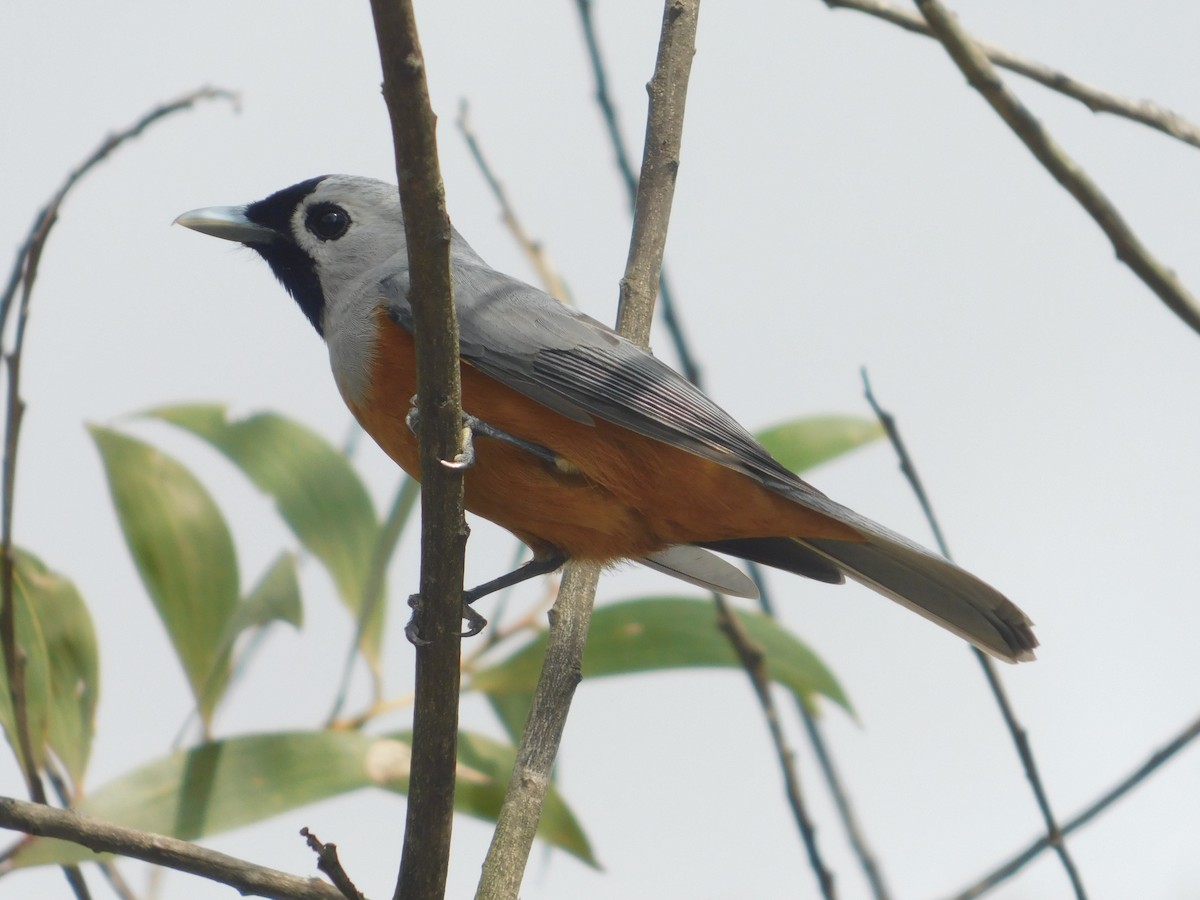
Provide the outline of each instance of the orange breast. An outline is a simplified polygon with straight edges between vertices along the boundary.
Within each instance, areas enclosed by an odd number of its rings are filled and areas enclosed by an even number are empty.
[[[571,557],[604,561],[639,557],[675,544],[747,537],[788,536],[862,540],[852,529],[768,490],[746,476],[708,460],[603,421],[588,426],[563,417],[464,363],[462,367],[463,409],[507,433],[551,450],[564,462],[560,467],[504,442],[484,437],[475,440],[477,463],[465,473],[465,500],[467,509],[510,530],[541,556],[557,549]],[[412,336],[380,312],[368,397],[345,399],[356,419],[394,461],[419,480],[420,470],[416,440],[405,421],[410,398],[417,392]]]

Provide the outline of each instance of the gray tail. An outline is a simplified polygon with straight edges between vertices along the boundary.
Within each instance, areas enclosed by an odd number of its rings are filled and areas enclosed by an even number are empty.
[[[1009,662],[1032,660],[1037,643],[1029,618],[1003,595],[979,579],[945,559],[871,522],[858,518],[853,523],[865,536],[862,542],[782,537],[728,540],[703,543],[702,547],[829,583],[841,583],[848,576],[890,598],[943,627],[999,659]]]
[[[859,542],[824,539],[794,539],[794,543],[830,561],[848,576],[905,606],[1003,661],[1014,662],[1032,660],[1038,643],[1029,618],[1002,594],[965,570],[903,538],[876,526]]]
[[[857,517],[853,524],[865,536],[863,541],[779,537],[723,540],[692,546],[676,546],[639,560],[645,565],[697,585],[733,596],[757,597],[757,591],[744,574],[706,551],[715,551],[829,583],[842,583],[847,576],[898,602],[999,659],[1010,663],[1031,660],[1038,643],[1028,617],[1001,593],[949,561],[869,521]]]

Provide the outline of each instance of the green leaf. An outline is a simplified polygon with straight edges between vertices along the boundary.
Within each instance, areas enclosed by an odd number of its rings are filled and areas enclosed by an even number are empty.
[[[79,812],[98,819],[190,840],[252,824],[314,802],[371,786],[405,794],[411,755],[411,734],[377,736],[351,731],[315,731],[243,736],[180,751],[143,766],[98,789],[76,806]],[[458,811],[494,821],[516,750],[481,737],[460,734]],[[547,799],[546,820],[538,833],[550,843],[594,865],[587,842],[561,796],[552,790]],[[34,839],[20,847],[10,864],[24,866],[78,862],[95,858],[90,850],[58,840]]]
[[[248,596],[240,603],[227,628],[226,640],[231,644],[245,629],[263,626],[276,621],[286,622],[297,628],[302,626],[303,614],[295,557],[290,553],[285,552],[280,554]]]
[[[47,742],[65,767],[75,785],[81,785],[88,761],[94,730],[95,711],[99,693],[99,653],[91,615],[71,580],[46,568],[39,559],[27,553],[17,553],[17,591],[24,592],[38,620],[49,664],[50,700]]]
[[[280,515],[304,547],[327,568],[344,604],[356,617],[364,601],[368,577],[380,527],[367,490],[346,457],[321,437],[303,425],[273,413],[262,413],[232,422],[222,405],[197,404],[157,408],[144,414],[176,425],[203,439],[233,462],[258,488],[272,497]],[[385,604],[377,602],[362,639],[362,648],[373,668],[377,668]]]
[[[795,419],[758,432],[755,436],[777,460],[794,472],[803,472],[884,436],[884,429],[877,420],[850,416],[830,415]]]
[[[666,669],[696,667],[740,668],[740,664],[726,637],[717,629],[715,606],[709,601],[667,597],[639,599],[598,607],[593,614],[583,664],[583,678],[635,674]],[[734,610],[750,638],[763,649],[770,678],[791,690],[808,709],[815,709],[815,695],[823,695],[849,711],[849,704],[839,684],[819,658],[803,643],[773,619],[761,614]],[[473,674],[465,686],[503,701],[493,705],[511,733],[518,733],[523,727],[530,699],[542,666],[545,646],[545,632],[501,662]]]
[[[148,444],[106,428],[91,425],[90,430],[102,457],[121,527],[139,573],[179,657],[206,726],[227,684],[229,673],[229,649],[223,638],[239,603],[239,580],[236,556],[227,524],[211,497],[195,477],[177,461]]]
[[[15,635],[18,659],[24,666],[25,718],[34,766],[40,768],[45,759],[50,727],[52,701],[51,670],[45,639],[37,613],[37,604],[40,597],[40,585],[32,558],[14,550],[14,595]],[[8,668],[6,664],[0,670],[0,723],[18,759],[24,758],[18,736],[7,674]],[[0,652],[0,663],[4,661]]]

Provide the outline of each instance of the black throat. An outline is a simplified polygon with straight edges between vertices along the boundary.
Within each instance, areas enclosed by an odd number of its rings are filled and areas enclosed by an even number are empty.
[[[325,303],[315,263],[294,241],[291,230],[294,211],[326,176],[320,176],[289,187],[246,207],[245,214],[250,221],[271,229],[275,235],[269,242],[245,244],[262,256],[278,280],[293,298],[318,333],[324,337],[321,321]]]

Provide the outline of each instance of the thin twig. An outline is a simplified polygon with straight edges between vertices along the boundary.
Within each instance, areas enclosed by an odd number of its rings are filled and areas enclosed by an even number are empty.
[[[595,563],[569,563],[565,570],[558,597],[549,614],[549,629],[542,668],[519,745],[513,771],[485,860],[475,900],[516,900],[540,817],[573,695],[581,677],[582,658],[600,569]]]
[[[420,598],[414,620],[422,642],[417,646],[411,775],[402,860],[395,890],[396,900],[439,900],[445,893],[454,807],[460,678],[461,614],[466,538],[462,475],[440,464],[462,453],[462,422],[458,327],[453,298],[450,262],[451,231],[437,156],[435,126],[412,0],[371,0],[383,75],[383,91],[391,122],[410,273],[409,299],[414,323],[420,432],[422,535]]]
[[[328,876],[333,884],[346,900],[365,900],[364,895],[359,891],[341,863],[335,843],[323,843],[308,827],[303,827],[300,831],[310,849],[316,853],[318,858],[318,869]]]
[[[1193,146],[1200,147],[1200,126],[1171,110],[1147,100],[1139,101],[1113,94],[1080,81],[1062,71],[977,38],[973,38],[978,49],[994,64],[1030,79],[1049,89],[1079,101],[1093,112],[1111,114],[1152,128]],[[882,19],[908,31],[928,37],[933,36],[924,19],[904,8],[879,0],[823,0],[830,9],[849,9]]]
[[[817,877],[822,897],[832,900],[837,896],[833,874],[826,865],[816,840],[816,830],[807,812],[794,764],[794,752],[787,743],[770,691],[770,681],[764,652],[749,636],[723,596],[713,593],[717,614],[717,626],[726,636],[750,679],[769,729],[785,781],[785,790],[793,815],[799,826],[812,869]]]
[[[1079,872],[1066,846],[1045,791],[1026,731],[1017,719],[993,664],[986,654],[972,647],[999,707],[1042,815],[1046,830],[1047,841],[1055,848],[1077,898],[1085,900],[1086,894]],[[881,408],[873,393],[867,372],[862,369],[865,397],[886,431],[900,462],[901,469],[917,497],[935,536],[940,551],[948,560],[952,558],[922,483],[900,434],[893,415]]]
[[[825,781],[829,789],[853,852],[857,858],[875,900],[890,900],[891,896],[879,864],[866,840],[841,778],[826,744],[824,735],[815,717],[799,699],[795,697],[795,705],[804,726]]]
[[[662,263],[676,180],[679,168],[687,89],[695,47],[698,5],[677,0],[666,3],[656,68],[647,88],[649,96],[647,124],[639,184],[634,203],[633,236],[621,285],[617,322],[619,332],[648,347],[655,302],[661,279]]]
[[[637,190],[638,176],[633,167],[618,121],[616,109],[609,94],[607,73],[600,50],[593,18],[591,0],[575,0],[596,84],[595,98],[610,137],[610,145],[614,153],[614,159],[627,192],[629,206],[632,214]]]
[[[1101,189],[1058,144],[1044,127],[1005,85],[993,65],[974,43],[940,0],[915,0],[932,31],[967,78],[969,84],[980,93],[1046,169],[1092,217],[1110,240],[1118,259],[1124,263],[1188,326],[1200,334],[1200,304],[1168,268],[1150,253]]]
[[[500,207],[504,223],[537,273],[540,283],[547,292],[561,301],[570,302],[569,290],[549,260],[543,244],[530,236],[521,223],[503,185],[495,175],[484,154],[479,140],[468,120],[468,104],[465,99],[460,102],[456,125],[492,193]]]
[[[100,853],[113,853],[181,871],[231,886],[243,894],[285,900],[345,900],[337,890],[318,879],[306,879],[264,867],[175,838],[141,831],[93,819],[74,812],[0,796],[0,828],[18,830],[27,834],[70,841]]]
[[[477,900],[513,900],[517,898],[573,694],[581,676],[583,652],[600,568],[595,563],[568,563],[557,601],[551,611],[545,658],[509,785],[476,894]],[[662,202],[669,204],[679,152],[687,80],[694,51],[699,0],[666,0],[658,55],[653,80],[665,89],[651,92],[647,129],[647,152],[675,161],[673,167],[643,164],[643,178],[638,192],[647,196],[637,204],[628,266],[622,282],[622,295],[630,294],[621,329],[625,336],[646,346],[669,214],[661,209]],[[655,210],[655,221],[663,233],[652,233],[640,219],[648,208]],[[675,144],[650,148],[651,134],[674,135]],[[676,121],[664,121],[662,104]]]
[[[13,532],[18,445],[25,405],[20,395],[21,364],[32,295],[41,257],[64,200],[79,181],[123,144],[142,134],[152,124],[207,99],[227,99],[237,105],[236,95],[224,90],[203,88],[151,110],[127,128],[108,136],[67,178],[35,218],[28,235],[19,248],[6,288],[0,298],[0,335],[4,334],[15,301],[18,310],[12,348],[4,354],[8,371],[4,444],[0,489],[3,495],[0,507],[0,652],[4,659],[20,765],[32,800],[45,805],[47,797],[37,770],[35,754],[29,730],[25,683],[25,656],[17,641],[15,621],[15,569]],[[76,896],[82,900],[90,896],[80,870],[75,865],[62,868]]]
[[[577,0],[577,6],[596,84],[596,100],[608,131],[617,166],[627,193],[630,210],[634,211],[638,187],[638,177],[635,173],[618,124],[616,111],[609,94],[607,74],[600,51],[591,10],[591,0]],[[683,374],[694,383],[699,383],[701,371],[692,354],[680,320],[676,313],[676,304],[664,264],[659,280],[660,308]]]
[[[1142,782],[1151,774],[1200,735],[1200,718],[1191,723],[1167,744],[1155,752],[1139,767],[1065,824],[1061,829],[1064,837],[1085,825]],[[1014,874],[1051,846],[1051,842],[1045,835],[1035,840],[1032,844],[970,887],[955,896],[954,900],[972,900],[986,893]]]
[[[240,98],[237,93],[225,89],[205,87],[194,91],[154,108],[128,127],[109,136],[81,163],[70,173],[60,188],[38,214],[26,239],[18,250],[17,258],[4,292],[0,297],[0,334],[5,330],[16,290],[28,268],[26,259],[34,259],[34,269],[47,235],[55,223],[61,204],[81,178],[123,144],[139,136],[149,127],[164,118],[188,109],[205,100],[225,100],[231,103],[237,111],[240,107]]]
[[[848,840],[866,879],[874,900],[890,900],[891,895],[883,876],[882,870],[866,840],[850,801],[849,796],[827,746],[820,725],[810,710],[798,698],[794,706],[803,723],[823,777],[833,799]],[[786,785],[799,784],[794,755],[785,744],[782,732],[778,732],[767,722]],[[759,590],[760,607],[765,614],[774,619],[769,586],[758,563],[748,562],[747,572]],[[788,801],[798,828],[804,836],[808,819],[799,790],[789,793]],[[818,881],[822,881],[823,864],[814,868]],[[755,673],[746,667],[748,677],[755,682]],[[808,848],[811,860],[815,848]]]
[[[107,860],[99,863],[101,872],[115,896],[120,900],[138,900],[137,895],[125,879],[115,861]]]
[[[9,375],[6,396],[6,433],[3,457],[3,519],[0,551],[3,570],[3,605],[0,609],[0,650],[3,654],[10,702],[13,713],[14,743],[20,767],[25,779],[27,792],[36,803],[47,803],[47,797],[37,769],[37,762],[29,727],[25,679],[27,656],[17,639],[15,605],[15,564],[12,533],[16,460],[20,425],[24,411],[24,404],[18,393],[21,354],[27,306],[28,288],[24,293],[18,322],[15,349],[5,357]]]

